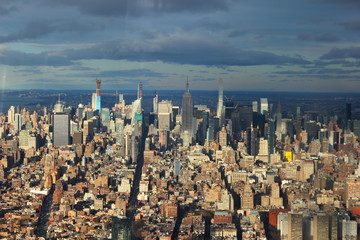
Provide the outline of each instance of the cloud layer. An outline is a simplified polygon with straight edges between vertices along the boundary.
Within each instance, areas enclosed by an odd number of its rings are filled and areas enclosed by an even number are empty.
[[[65,86],[67,82],[77,86],[87,86],[94,78],[99,77],[111,84],[124,84],[128,86],[139,81],[143,81],[153,88],[183,88],[182,79],[188,74],[193,80],[193,89],[216,89],[216,85],[206,84],[222,77],[227,88],[273,90],[309,90],[300,83],[304,81],[314,83],[328,81],[323,85],[326,91],[335,91],[339,85],[345,92],[344,81],[348,90],[353,91],[359,87],[360,72],[356,70],[360,65],[359,33],[360,29],[360,2],[356,0],[306,0],[302,1],[266,0],[242,1],[228,0],[82,0],[63,0],[59,1],[37,0],[30,1],[20,0],[2,0],[0,4],[0,16],[2,24],[0,31],[0,70],[7,79],[2,87],[28,86],[30,81],[32,85],[46,88],[45,84],[51,82],[53,86]]]
[[[150,13],[173,12],[205,12],[223,10],[228,10],[228,5],[226,0],[209,0],[205,1],[201,0],[149,0],[145,1],[141,0],[107,0],[105,3],[97,0],[79,0],[75,1],[71,0],[63,0],[58,3],[78,8],[80,12],[88,14],[104,16],[132,16],[145,15]]]
[[[225,43],[213,41],[208,39],[194,38],[187,38],[179,36],[171,36],[166,38],[154,39],[147,41],[137,41],[131,42],[115,41],[102,44],[86,49],[76,50],[71,50],[63,52],[64,55],[73,60],[88,59],[108,59],[117,60],[140,61],[160,61],[168,63],[188,64],[212,66],[242,66],[265,65],[290,64],[307,64],[309,62],[300,57],[293,57],[277,55],[272,53],[263,51],[245,50],[230,46]]]

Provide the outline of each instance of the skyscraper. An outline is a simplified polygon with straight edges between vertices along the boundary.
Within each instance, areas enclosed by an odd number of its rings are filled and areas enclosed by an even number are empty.
[[[172,130],[172,102],[168,100],[164,100],[159,103],[158,104],[158,117],[157,115],[158,121],[158,129],[160,130],[164,130],[168,131]]]
[[[268,99],[266,98],[260,98],[260,113],[266,116],[267,116],[268,112],[269,112]]]
[[[352,119],[352,113],[351,109],[352,109],[351,103],[347,103],[346,106],[345,120],[345,122],[346,120],[345,125],[347,129],[352,129],[352,125],[351,127],[352,123],[351,121]]]
[[[91,107],[94,111],[96,108],[96,99],[97,101],[96,93],[92,93],[92,99],[91,97],[92,101],[91,103]]]
[[[217,107],[217,117],[219,118],[220,122],[220,124],[222,124],[224,119],[224,115],[223,100],[223,81],[221,78],[219,81],[218,102]]]
[[[62,102],[60,98],[60,93],[59,96],[57,103],[55,104],[53,112],[56,113],[63,113],[64,111],[64,102]]]
[[[253,120],[253,112],[252,105],[238,105],[237,108],[239,112],[240,122],[240,130],[245,130],[249,127],[250,127]]]
[[[95,110],[101,111],[101,80],[97,79],[96,80],[96,101]]]
[[[223,126],[221,130],[220,132],[219,130],[219,141],[218,139],[219,144],[222,148],[227,146],[227,132],[225,126]]]
[[[244,188],[244,191],[241,197],[241,209],[253,209],[254,207],[254,194],[250,184],[246,184]]]
[[[257,113],[258,111],[258,102],[256,101],[254,101],[252,102],[253,112]]]
[[[188,132],[187,133],[189,134],[187,134],[189,142],[191,142],[191,139],[193,135],[192,122],[193,124],[193,104],[192,97],[189,91],[189,83],[187,79],[186,90],[184,94],[183,93],[182,102],[182,133]]]
[[[14,126],[15,130],[20,131],[22,126],[22,115],[18,113],[15,113],[15,121]]]
[[[15,107],[13,106],[11,106],[8,111],[8,123],[13,123],[15,120]]]
[[[174,160],[174,175],[177,176],[181,175],[181,163],[180,158],[179,160],[178,158]]]
[[[142,82],[140,82],[138,86],[138,91],[137,98],[140,99],[143,97]]]
[[[54,146],[65,146],[70,144],[70,122],[69,115],[64,113],[55,113],[53,116],[53,142]]]
[[[356,221],[346,220],[341,220],[339,223],[339,234],[338,239],[357,239],[357,225]]]
[[[330,221],[330,216],[324,213],[316,213],[313,217],[313,238],[316,239],[320,240],[324,239],[324,240],[329,239],[333,239],[335,238],[331,238],[331,231],[330,226],[331,228]]]
[[[259,130],[258,128],[253,128],[251,125],[251,136],[250,151],[250,155],[255,156],[259,153],[259,140],[258,136]]]
[[[65,112],[64,103],[60,101],[60,96],[59,94],[59,99],[57,103],[55,104],[53,112],[53,145],[56,146],[65,146],[70,144],[70,119],[69,115]]]
[[[156,115],[158,112],[158,93],[156,90],[154,95],[153,102],[153,111]]]
[[[141,98],[137,98],[132,104],[131,121],[131,123],[142,123],[142,100]]]
[[[275,124],[273,120],[271,119],[269,119],[268,124],[268,131],[267,135],[268,141],[268,149],[269,157],[270,159],[270,154],[274,154],[275,144]]]
[[[124,120],[119,118],[118,117],[115,121],[116,137],[116,143],[119,145],[123,146],[124,142]]]
[[[353,125],[353,131],[355,135],[359,138],[360,138],[360,120],[354,120]]]
[[[281,138],[282,131],[281,126],[282,122],[282,118],[281,105],[279,100],[277,107],[276,117],[275,121],[276,119],[276,135],[277,135],[280,140]]]
[[[352,115],[351,108],[352,108],[351,103],[347,103],[346,106],[346,117],[345,115],[346,121],[351,120]]]
[[[303,238],[303,218],[302,214],[292,213],[288,213],[288,240],[298,240]]]

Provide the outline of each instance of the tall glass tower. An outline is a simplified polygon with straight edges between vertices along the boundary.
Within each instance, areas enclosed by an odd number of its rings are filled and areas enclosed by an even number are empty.
[[[217,107],[217,117],[219,118],[220,122],[221,126],[224,120],[224,115],[223,98],[223,81],[221,78],[219,81],[218,102]]]
[[[95,108],[96,110],[101,111],[101,80],[97,79],[96,80],[96,104]]]

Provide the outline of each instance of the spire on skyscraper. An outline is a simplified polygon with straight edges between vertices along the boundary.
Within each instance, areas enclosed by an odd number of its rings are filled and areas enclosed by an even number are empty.
[[[278,100],[277,109],[277,113],[281,113],[281,106],[280,99]]]
[[[187,77],[186,90],[186,92],[189,92],[189,84],[188,75]]]
[[[61,95],[59,92],[58,101],[55,105],[54,108],[54,113],[59,113],[64,112],[64,104],[65,103],[61,102]]]
[[[138,97],[137,95],[138,99],[141,99],[143,97],[142,82],[140,82],[138,86]]]
[[[97,79],[96,80],[96,96],[101,96],[101,80]]]

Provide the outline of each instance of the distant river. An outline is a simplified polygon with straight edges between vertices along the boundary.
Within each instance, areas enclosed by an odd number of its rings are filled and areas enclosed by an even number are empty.
[[[0,93],[0,112],[7,114],[8,109],[12,106],[19,106],[22,108],[24,107],[33,109],[37,104],[43,104],[45,100],[46,99],[39,98],[19,97],[18,94],[4,93]]]

